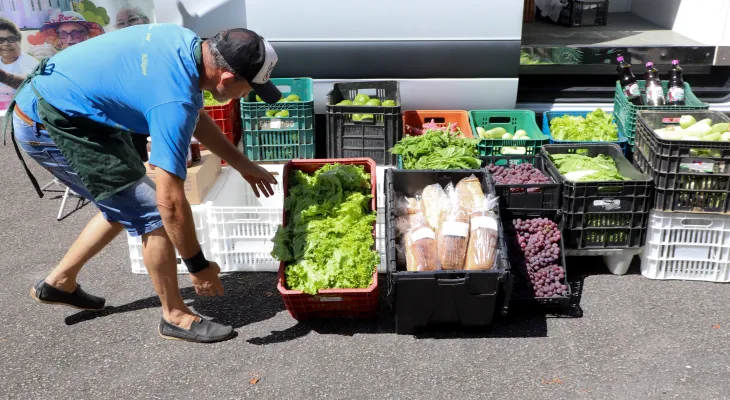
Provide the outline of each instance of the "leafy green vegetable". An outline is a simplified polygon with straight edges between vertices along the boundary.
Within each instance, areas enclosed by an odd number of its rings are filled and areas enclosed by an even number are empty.
[[[593,142],[614,141],[618,141],[618,129],[615,123],[612,122],[612,115],[599,108],[588,114],[585,118],[578,116],[565,115],[550,120],[550,130],[551,134],[555,140],[568,141],[580,141]]]
[[[311,175],[295,170],[290,173],[290,191],[284,203],[287,214],[287,227],[280,226],[272,240],[275,244],[271,255],[278,260],[288,263],[285,271],[288,288],[315,295],[319,289],[338,288],[367,288],[371,283],[374,270],[380,259],[378,253],[374,251],[373,226],[376,220],[376,214],[371,208],[372,195],[369,175],[362,166],[331,164],[321,168]]]
[[[589,157],[584,155],[574,154],[556,154],[550,156],[551,159],[558,169],[558,170],[566,179],[577,182],[586,181],[617,181],[630,180],[619,173],[614,160],[609,156],[602,154],[595,157]]]
[[[228,102],[221,103],[214,99],[212,94],[208,91],[204,91],[204,104],[205,106],[218,105],[222,105],[227,103]]]
[[[479,153],[477,149],[478,139],[466,138],[462,136],[460,131],[450,132],[444,130],[428,129],[420,135],[406,135],[390,150],[392,154],[401,155],[404,168],[409,170],[420,169],[436,169],[440,170],[451,169],[479,169],[482,161],[478,158]]]

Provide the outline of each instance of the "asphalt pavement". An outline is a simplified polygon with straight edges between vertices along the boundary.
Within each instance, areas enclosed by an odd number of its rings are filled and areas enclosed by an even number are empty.
[[[3,266],[0,270],[0,399],[172,399],[191,398],[214,399],[324,399],[452,399],[728,399],[730,384],[730,285],[697,282],[652,281],[641,276],[635,263],[627,276],[611,276],[598,258],[568,258],[569,273],[582,283],[581,318],[559,318],[530,309],[496,321],[490,331],[462,333],[432,333],[413,336],[395,335],[392,311],[382,304],[377,320],[362,322],[344,320],[300,324],[287,313],[275,286],[274,273],[237,273],[224,276],[225,298],[196,299],[187,276],[179,276],[184,295],[194,310],[217,321],[234,325],[239,336],[222,344],[202,345],[161,339],[155,332],[161,313],[148,276],[131,274],[125,234],[118,238],[83,270],[79,281],[88,292],[106,297],[110,309],[101,313],[80,312],[69,308],[36,304],[29,296],[29,288],[54,266],[95,211],[88,205],[58,223],[55,218],[61,201],[53,195],[38,199],[10,144],[0,148],[0,258]],[[42,183],[50,180],[48,173],[32,165]]]

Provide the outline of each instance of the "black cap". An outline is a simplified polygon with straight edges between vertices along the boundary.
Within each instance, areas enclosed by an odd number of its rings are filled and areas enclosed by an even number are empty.
[[[278,56],[271,45],[265,39],[254,32],[243,28],[220,31],[214,38],[217,42],[217,49],[221,55],[231,67],[237,75],[247,80],[260,98],[268,103],[275,103],[281,99],[282,93],[270,80],[270,76],[278,60]]]

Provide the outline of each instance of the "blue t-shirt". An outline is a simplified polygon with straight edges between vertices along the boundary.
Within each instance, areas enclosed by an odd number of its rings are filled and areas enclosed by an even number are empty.
[[[150,134],[153,144],[149,162],[185,180],[187,171],[186,162],[191,139],[203,102],[194,50],[198,37],[194,32],[174,24],[153,24],[133,26],[102,35],[63,50],[49,60],[45,75],[36,76],[32,82],[40,94],[51,105],[70,116],[82,116],[107,125],[123,128],[136,133]],[[16,97],[18,107],[38,123],[36,96],[28,85]]]

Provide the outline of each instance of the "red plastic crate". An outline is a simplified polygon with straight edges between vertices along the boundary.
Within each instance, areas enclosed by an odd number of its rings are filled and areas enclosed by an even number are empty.
[[[210,116],[226,136],[233,138],[234,133],[239,133],[241,130],[240,99],[232,99],[227,103],[222,105],[208,106],[204,107],[209,116]]]
[[[214,121],[231,143],[237,146],[241,138],[242,130],[242,124],[240,110],[240,99],[232,99],[227,103],[222,105],[208,106],[204,107],[208,114]],[[228,164],[224,160],[220,160],[222,165]],[[206,150],[205,146],[201,144],[201,150]]]
[[[456,123],[460,129],[464,137],[470,138],[474,137],[469,119],[469,115],[467,111],[459,110],[409,110],[404,112],[402,117],[403,121],[404,136],[409,134],[406,129],[406,125],[421,129],[423,124],[434,120],[437,126],[442,127],[447,126],[451,123]]]
[[[294,319],[301,320],[313,318],[345,316],[360,318],[369,318],[374,317],[377,310],[379,294],[377,266],[373,266],[373,280],[370,286],[364,289],[324,289],[319,291],[317,295],[310,295],[298,290],[291,290],[286,288],[285,263],[281,262],[279,266],[277,288],[281,294],[285,305]],[[306,173],[312,173],[326,164],[332,164],[361,165],[365,167],[365,171],[371,174],[372,210],[377,212],[377,203],[376,164],[374,160],[369,158],[351,158],[347,159],[332,159],[292,160],[286,163],[283,170],[284,199],[288,194],[288,178],[290,170],[300,170]],[[283,215],[283,225],[286,226],[287,217],[285,209]],[[375,226],[373,226],[373,236],[375,239]]]

